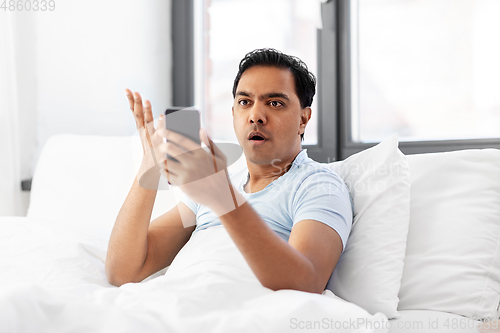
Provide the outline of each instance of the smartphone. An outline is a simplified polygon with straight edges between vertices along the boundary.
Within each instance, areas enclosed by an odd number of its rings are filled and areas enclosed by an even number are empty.
[[[197,109],[189,108],[173,107],[167,109],[165,112],[165,121],[166,129],[179,133],[184,136],[201,145],[201,142],[199,137],[200,123],[200,113]],[[242,148],[238,144],[232,143],[217,143],[217,147],[223,152],[227,159],[227,166],[229,166],[239,159],[243,152]],[[167,158],[177,161],[174,157],[167,155]],[[199,148],[208,151],[208,148]]]
[[[173,108],[168,108],[165,112],[165,119],[166,129],[176,132],[186,137],[199,144],[202,144],[199,137],[200,125],[200,113],[198,110],[189,108],[171,107]]]

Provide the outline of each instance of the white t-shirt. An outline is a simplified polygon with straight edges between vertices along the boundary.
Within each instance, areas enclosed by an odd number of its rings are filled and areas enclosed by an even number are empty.
[[[297,156],[287,172],[269,184],[263,190],[253,193],[246,193],[243,188],[248,181],[249,175],[247,167],[230,175],[231,183],[246,199],[260,216],[279,236],[288,241],[293,226],[302,220],[311,219],[324,223],[334,229],[341,237],[344,250],[352,226],[353,216],[353,204],[347,187],[342,179],[336,173],[325,166],[309,158],[305,148]],[[184,195],[181,200],[196,214],[196,228],[194,232],[221,224],[220,219],[208,208],[192,201],[188,196]]]

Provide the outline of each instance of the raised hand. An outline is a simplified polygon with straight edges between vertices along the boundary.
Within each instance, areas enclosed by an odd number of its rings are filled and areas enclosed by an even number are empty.
[[[141,187],[157,191],[160,175],[166,176],[169,183],[180,187],[183,192],[193,200],[212,209],[219,216],[226,214],[241,205],[245,200],[232,186],[227,173],[227,158],[224,154],[207,135],[204,129],[200,129],[200,139],[208,147],[202,149],[201,145],[180,134],[165,129],[165,116],[160,116],[157,127],[155,130],[151,104],[147,100],[143,102],[139,93],[126,89],[131,111],[133,112],[143,149],[143,160],[137,177]],[[175,159],[166,159],[167,154]]]
[[[157,189],[160,176],[165,165],[165,154],[161,153],[162,145],[164,143],[163,138],[157,130],[165,128],[164,115],[160,116],[157,129],[154,126],[154,120],[150,101],[146,100],[143,103],[141,95],[137,92],[133,93],[127,88],[126,93],[132,113],[136,122],[136,127],[138,131],[143,149],[143,159],[137,176],[140,186],[146,189],[156,190]]]

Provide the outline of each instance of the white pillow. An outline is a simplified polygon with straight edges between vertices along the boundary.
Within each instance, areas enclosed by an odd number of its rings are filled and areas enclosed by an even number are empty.
[[[380,312],[391,318],[397,318],[398,294],[401,282],[409,220],[410,190],[410,178],[407,158],[398,150],[398,135],[393,135],[376,146],[351,156],[343,161],[331,163],[329,167],[340,175],[347,184],[354,202],[354,224],[344,252],[340,258],[327,286],[333,292],[339,297],[363,307],[372,314]]]
[[[122,206],[131,188],[142,160],[143,151],[139,137],[137,133],[133,136],[122,136],[118,137],[90,135],[62,134],[56,135],[50,138],[45,145],[41,153],[35,170],[30,197],[30,205],[28,211],[28,217],[51,220],[66,221],[70,223],[82,223],[89,226],[95,225],[104,226],[111,229]],[[166,180],[163,176],[160,181],[151,220],[163,214],[175,206],[181,196],[178,188],[169,186]],[[232,145],[220,145],[224,150],[234,158],[240,152]],[[243,155],[228,170],[232,170],[247,164]]]
[[[399,310],[423,309],[449,312],[475,319],[499,318],[500,291],[500,150],[492,149],[484,149],[408,156],[411,172],[411,215],[404,271],[400,293]]]
[[[27,217],[63,221],[70,223],[82,223],[90,227],[94,225],[105,226],[111,229],[131,187],[138,170],[142,156],[142,149],[138,136],[120,137],[65,134],[59,134],[50,138],[45,145],[41,153],[34,174]],[[174,206],[176,201],[174,191],[158,191],[152,217],[152,219],[164,213]]]

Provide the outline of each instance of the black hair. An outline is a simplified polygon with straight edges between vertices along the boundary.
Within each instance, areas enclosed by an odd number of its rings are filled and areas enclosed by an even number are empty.
[[[300,102],[301,108],[310,107],[312,104],[313,98],[315,94],[316,80],[315,76],[309,71],[307,66],[303,61],[296,57],[285,54],[275,49],[268,48],[254,50],[246,54],[239,64],[239,69],[233,84],[233,98],[235,98],[236,90],[242,75],[247,69],[257,65],[268,66],[287,69],[290,70],[294,78],[295,84],[295,90]],[[301,134],[301,140],[304,140],[304,134]]]

